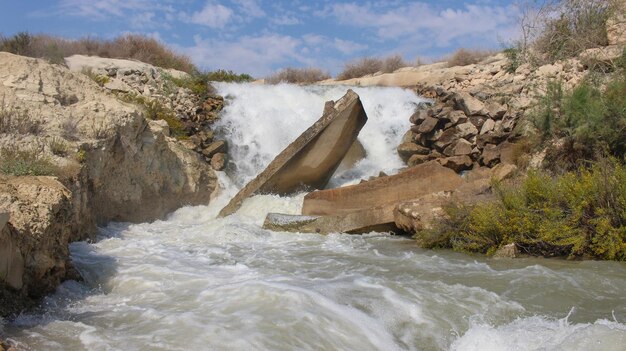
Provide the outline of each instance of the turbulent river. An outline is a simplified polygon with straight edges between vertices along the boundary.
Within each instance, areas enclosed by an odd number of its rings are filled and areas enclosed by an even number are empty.
[[[328,236],[274,232],[260,228],[267,212],[299,213],[304,194],[287,197],[264,195],[249,198],[235,215],[216,219],[217,212],[244,183],[254,177],[277,154],[321,115],[324,101],[341,97],[346,88],[241,85],[221,84],[217,89],[229,102],[216,129],[230,141],[233,165],[219,175],[223,190],[208,206],[182,208],[162,221],[139,224],[113,223],[101,229],[97,243],[78,242],[71,245],[71,258],[85,281],[66,281],[39,309],[0,325],[11,342],[33,350],[478,350],[626,350],[626,267],[625,263],[534,259],[501,260],[452,252],[420,250],[408,239],[379,232],[356,236],[337,233]],[[332,187],[359,181],[381,171],[394,174],[403,164],[393,151],[409,126],[408,118],[420,99],[410,92],[394,88],[356,88],[370,118],[359,137],[369,155],[352,170],[333,176]]]

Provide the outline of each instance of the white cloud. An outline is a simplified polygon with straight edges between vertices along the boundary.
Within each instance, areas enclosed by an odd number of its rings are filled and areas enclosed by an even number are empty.
[[[213,28],[223,28],[231,19],[233,15],[233,10],[218,3],[207,2],[203,8],[199,11],[197,11],[189,15],[185,13],[181,13],[181,20],[195,24],[206,26]]]
[[[359,44],[352,41],[339,39],[340,38],[335,38],[333,42],[333,47],[345,55],[349,55],[363,50],[367,49],[367,45]]]
[[[256,0],[232,0],[237,5],[238,5],[243,14],[250,17],[261,17],[266,16],[266,14]]]
[[[204,39],[198,36],[195,37],[195,45],[187,48],[181,48],[197,63],[210,69],[229,69],[239,72],[246,72],[256,76],[268,74],[278,65],[284,65],[294,60],[300,62],[306,61],[299,53],[299,48],[301,41],[290,36],[275,34],[266,34],[258,36],[244,36],[232,41],[213,39]]]
[[[495,41],[498,33],[510,33],[517,14],[517,8],[513,6],[491,6],[467,5],[463,8],[438,10],[432,5],[424,2],[418,2],[390,8],[381,2],[364,4],[348,3],[333,4],[319,14],[323,16],[331,16],[335,18],[342,24],[374,30],[378,40],[409,40],[416,41],[431,40],[434,46],[447,46],[453,41],[458,41],[468,37],[481,36],[491,42]]]
[[[130,10],[144,10],[152,8],[150,1],[144,0],[61,0],[58,6],[60,10],[59,13],[72,16],[77,16],[90,18],[96,20],[102,20],[111,16],[122,17]]]
[[[300,20],[294,16],[284,15],[276,17],[275,17],[270,20],[273,24],[286,26],[287,25],[295,25],[303,23]]]

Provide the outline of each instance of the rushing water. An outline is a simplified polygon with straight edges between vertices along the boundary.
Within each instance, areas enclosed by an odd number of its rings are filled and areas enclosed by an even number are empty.
[[[448,350],[626,350],[626,267],[623,263],[532,259],[500,260],[449,252],[417,249],[411,240],[377,232],[359,236],[336,233],[328,236],[267,231],[260,227],[267,212],[299,213],[303,194],[283,198],[269,195],[252,197],[234,215],[216,220],[216,214],[236,189],[260,171],[273,157],[321,114],[324,99],[338,99],[346,89],[313,87],[233,85],[219,85],[219,91],[231,101],[223,113],[220,130],[230,136],[232,157],[236,165],[219,177],[226,191],[209,206],[182,208],[166,220],[132,225],[114,222],[101,230],[97,243],[78,242],[71,245],[72,258],[85,282],[66,281],[38,312],[24,314],[2,327],[10,341],[34,350]],[[333,177],[334,184],[344,184],[383,171],[394,172],[402,165],[393,150],[408,127],[408,117],[419,99],[410,92],[388,88],[358,88],[370,120],[359,136],[369,155],[353,171]]]

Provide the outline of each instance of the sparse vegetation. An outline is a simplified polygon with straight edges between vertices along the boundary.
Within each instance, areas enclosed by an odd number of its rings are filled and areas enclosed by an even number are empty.
[[[490,50],[473,50],[462,48],[460,48],[451,55],[450,57],[445,59],[448,63],[448,67],[463,66],[477,63],[483,60],[489,56],[494,54],[494,52]]]
[[[594,164],[590,169],[584,168],[554,178],[544,173],[531,172],[519,186],[508,188],[496,185],[496,201],[469,207],[450,206],[445,210],[449,217],[434,229],[417,233],[416,238],[424,247],[449,247],[458,250],[491,254],[504,245],[514,243],[525,253],[546,256],[585,257],[614,260],[626,260],[626,167],[615,159],[606,159]]]
[[[70,148],[67,143],[66,141],[61,138],[55,137],[53,137],[49,142],[50,151],[55,155],[57,156],[64,157],[68,155],[70,150]]]
[[[43,153],[42,148],[34,147],[30,149],[19,149],[16,147],[5,147],[0,149],[0,172],[6,175],[21,176],[36,176],[55,175],[59,173],[59,168],[47,157]]]
[[[75,141],[79,139],[79,129],[78,127],[83,118],[84,117],[76,118],[70,114],[68,118],[64,119],[60,124],[60,132],[62,137],[67,140],[71,141]]]
[[[539,100],[534,112],[535,123],[545,140],[560,139],[560,145],[549,148],[547,156],[547,165],[554,170],[571,170],[580,166],[580,162],[596,159],[599,155],[608,154],[623,160],[626,153],[626,78],[620,74],[616,74],[606,85],[605,89],[600,89],[597,85],[588,80],[584,81],[570,92],[564,92],[560,83],[552,81],[548,84],[547,91]]]
[[[86,75],[100,86],[102,87],[110,81],[110,79],[107,75],[99,74],[95,73],[91,68],[83,68],[82,73]]]
[[[15,133],[23,135],[27,135],[29,134],[36,135],[41,132],[43,123],[41,119],[32,116],[32,115],[29,111],[7,106],[4,102],[4,98],[3,97],[0,108],[0,134],[7,133]]]
[[[0,51],[7,51],[15,54],[46,59],[53,63],[63,63],[63,58],[74,54],[91,55],[109,58],[134,59],[165,68],[171,68],[191,73],[197,70],[189,57],[174,52],[156,39],[134,34],[128,34],[109,40],[87,37],[76,40],[72,40],[41,34],[33,35],[22,31],[10,37],[0,37]]]
[[[175,112],[165,106],[157,100],[153,100],[140,95],[132,94],[125,94],[119,96],[124,101],[138,105],[142,107],[145,113],[145,117],[152,120],[164,120],[168,125],[172,136],[178,139],[187,139],[188,135],[187,131],[183,123],[176,117]]]
[[[411,66],[404,61],[400,55],[392,55],[385,58],[380,58],[364,57],[347,63],[344,67],[343,71],[337,75],[337,80],[344,80],[361,77],[379,72],[390,73],[400,68]]]
[[[308,84],[331,78],[330,74],[318,68],[285,68],[270,76],[265,79],[266,83],[273,84],[277,84],[283,82],[297,84]]]
[[[248,74],[244,73],[239,74],[229,70],[217,69],[219,70],[200,73],[201,74],[206,75],[208,81],[221,82],[232,82],[236,83],[249,82],[255,79]]]

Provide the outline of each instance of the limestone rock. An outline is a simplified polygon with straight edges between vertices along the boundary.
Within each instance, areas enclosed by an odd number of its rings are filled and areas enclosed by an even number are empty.
[[[460,156],[455,156],[439,159],[438,160],[441,165],[454,171],[458,173],[462,171],[467,170],[471,168],[473,163],[470,157],[466,155]]]
[[[503,246],[497,250],[493,256],[495,258],[515,258],[520,256],[520,252],[515,243],[511,243]]]
[[[460,98],[456,101],[461,110],[463,110],[467,116],[476,115],[486,115],[487,111],[486,111],[485,106],[481,101],[472,96],[468,93],[463,92],[458,94]]]
[[[400,157],[401,157],[406,163],[410,157],[417,154],[422,155],[427,155],[431,151],[427,148],[413,143],[403,143],[398,146],[397,150]]]
[[[430,156],[426,155],[414,154],[408,159],[407,164],[408,166],[412,167],[426,162],[432,159]]]
[[[202,150],[202,154],[208,158],[210,158],[214,155],[218,153],[226,153],[227,151],[227,145],[225,141],[219,140],[221,141],[216,141],[212,143],[204,149]]]
[[[514,175],[518,168],[515,165],[507,163],[500,163],[491,169],[492,178],[497,181],[501,181],[510,178]]]
[[[500,150],[498,146],[491,144],[486,144],[482,152],[481,161],[482,164],[488,167],[492,167],[496,165],[500,160]]]
[[[606,29],[608,41],[608,45],[615,45],[626,44],[626,2],[621,1],[621,7],[622,8],[618,7],[612,16],[607,20]]]
[[[211,158],[211,159],[210,163],[212,168],[217,171],[221,171],[225,168],[226,160],[226,155],[223,153],[215,153]]]
[[[437,125],[439,121],[438,119],[431,117],[426,117],[422,122],[417,129],[418,134],[419,133],[428,133],[434,130]]]
[[[495,129],[495,121],[492,119],[486,119],[482,126],[479,134],[482,135]]]
[[[257,192],[285,194],[293,191],[302,186],[321,188],[326,184],[357,137],[359,132],[366,122],[367,117],[358,95],[349,89],[344,96],[335,103],[327,103],[324,115],[285,149],[253,180],[246,185],[220,212],[221,217],[232,213],[237,210],[245,198]]]

